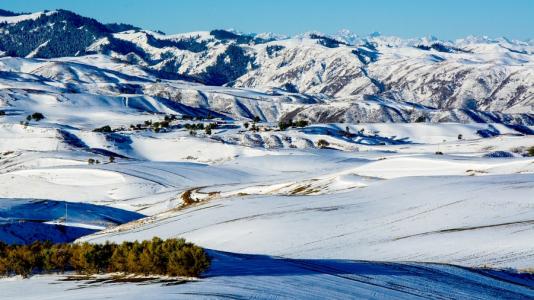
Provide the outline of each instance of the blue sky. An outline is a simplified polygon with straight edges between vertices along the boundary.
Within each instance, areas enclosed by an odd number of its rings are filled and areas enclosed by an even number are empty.
[[[395,35],[403,37],[416,37],[434,35],[441,38],[452,39],[469,35],[487,35],[491,37],[505,36],[510,38],[521,39],[534,38],[534,0],[369,0],[365,1],[351,0],[272,0],[268,1],[234,0],[85,0],[1,0],[0,8],[9,10],[25,12],[59,8],[68,9],[103,22],[123,22],[154,30],[158,29],[168,33],[174,33],[190,31],[233,28],[245,32],[272,32],[284,34],[292,34],[315,30],[327,33],[334,33],[341,29],[348,29],[358,34],[366,34],[377,31],[387,35]]]

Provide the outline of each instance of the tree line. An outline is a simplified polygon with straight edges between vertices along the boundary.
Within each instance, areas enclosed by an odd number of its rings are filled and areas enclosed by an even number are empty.
[[[77,243],[70,244],[64,243],[54,244],[50,242],[43,242],[37,241],[29,245],[10,245],[0,242],[0,276],[20,275],[25,278],[37,273],[62,273],[66,271],[74,271],[80,274],[90,275],[95,274],[117,272],[131,274],[181,276],[198,277],[210,267],[210,258],[203,249],[182,239],[171,239],[163,240],[156,237],[151,240],[139,242],[125,242],[118,244],[107,242],[103,244]]]

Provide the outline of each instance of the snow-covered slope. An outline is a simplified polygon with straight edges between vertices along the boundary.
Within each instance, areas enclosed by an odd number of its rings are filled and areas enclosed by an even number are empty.
[[[37,14],[11,15],[0,10],[0,49],[6,53],[0,59],[0,240],[12,243],[27,243],[36,240],[105,242],[182,236],[209,250],[214,265],[201,279],[187,279],[179,284],[168,278],[133,278],[134,283],[103,276],[73,280],[69,274],[0,279],[1,297],[28,299],[165,298],[353,298],[533,299],[533,276],[520,273],[533,271],[534,140],[532,43],[472,37],[450,43],[431,38],[406,40],[376,35],[361,38],[347,32],[332,36],[308,33],[290,38],[268,34],[248,35],[222,30],[165,35],[122,24],[105,25],[64,10]],[[34,40],[19,43],[31,27]]]
[[[345,299],[349,298],[366,299],[490,299],[528,299],[534,296],[531,287],[533,283],[529,276],[502,271],[495,271],[434,264],[394,263],[340,260],[316,260],[280,259],[257,255],[243,255],[232,253],[212,252],[214,268],[203,279],[177,284],[166,282],[157,278],[148,279],[135,284],[131,284],[104,278],[81,280],[66,279],[62,276],[36,276],[26,280],[0,280],[4,297],[8,298],[27,299],[93,299],[97,298],[120,299],[137,299],[141,298],[160,299],[250,299]],[[32,288],[26,289],[29,284]]]

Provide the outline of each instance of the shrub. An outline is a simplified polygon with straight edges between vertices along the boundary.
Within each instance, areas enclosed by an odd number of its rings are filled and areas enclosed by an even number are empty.
[[[317,145],[320,148],[325,148],[329,146],[330,145],[329,142],[323,139],[319,139],[321,140],[318,140]]]
[[[248,121],[247,123],[246,121],[243,125],[245,129],[248,129],[249,125]]]
[[[533,146],[526,148],[526,153],[522,156],[534,157],[534,146]],[[517,151],[518,149],[521,153],[524,148],[522,149],[521,149],[518,147]]]
[[[36,112],[32,114],[27,116],[26,119],[28,122],[32,120],[39,121],[40,121],[45,118],[43,114],[38,112]]]
[[[40,273],[63,272],[67,270],[73,270],[78,273],[88,275],[109,272],[117,272],[150,275],[191,276],[198,276],[210,266],[210,259],[203,249],[182,239],[173,239],[163,240],[156,237],[149,241],[133,242],[94,244],[85,243],[77,244],[52,244],[48,242],[36,242],[30,245],[7,245],[0,242],[0,276],[7,276],[15,274],[27,277],[34,273]]]
[[[6,112],[4,111],[0,111],[0,116],[5,116],[6,114]]]
[[[172,121],[177,120],[177,116],[173,114],[169,115],[165,115],[164,120],[169,122]]]
[[[29,277],[33,273],[34,267],[37,263],[37,255],[33,255],[33,254],[28,247],[20,246],[16,246],[14,250],[8,252],[7,257],[7,265],[10,270],[16,274],[24,277],[25,278]]]
[[[112,131],[111,127],[109,125],[105,125],[105,126],[98,128],[94,129],[93,132],[107,133],[111,133]]]
[[[530,146],[532,147],[528,147],[526,152],[527,153],[523,155],[525,156],[532,157],[534,157],[534,146]]]
[[[280,121],[278,124],[279,128],[281,131],[285,131],[289,126],[290,128],[290,124],[287,123],[283,121]]]
[[[281,121],[278,124],[279,128],[283,131],[288,128],[291,127],[305,127],[309,125],[308,121],[304,120],[299,120],[295,122],[294,122],[291,120],[287,122]]]
[[[414,121],[417,123],[421,123],[426,122],[426,117],[422,116],[420,116]]]
[[[45,117],[42,113],[36,112],[32,114],[31,117],[33,119],[36,121],[39,121],[45,118]]]
[[[293,126],[300,127],[306,127],[308,124],[309,123],[305,120],[299,120],[293,124],[295,125]]]
[[[64,244],[57,244],[52,246],[51,250],[49,255],[45,261],[46,268],[44,269],[50,272],[55,270],[62,273],[69,267],[69,264],[72,254],[68,246]]]

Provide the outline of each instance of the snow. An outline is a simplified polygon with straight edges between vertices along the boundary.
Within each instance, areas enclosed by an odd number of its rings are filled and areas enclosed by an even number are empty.
[[[214,259],[212,268],[201,278],[170,286],[155,279],[144,284],[79,281],[67,281],[63,275],[39,275],[26,280],[19,278],[0,279],[2,296],[20,299],[169,298],[345,298],[349,295],[358,298],[532,298],[532,277],[515,273],[534,266],[533,223],[534,158],[526,156],[528,147],[534,146],[534,136],[526,134],[534,127],[507,126],[499,123],[385,123],[329,122],[278,131],[276,121],[292,110],[323,106],[333,111],[366,106],[365,112],[381,111],[385,107],[403,109],[414,105],[382,99],[310,98],[295,93],[277,93],[265,86],[261,90],[227,87],[212,87],[176,80],[157,81],[140,67],[125,64],[101,55],[50,60],[1,58],[0,110],[6,112],[0,119],[0,236],[3,240],[20,243],[53,237],[61,241],[74,240],[96,242],[182,237],[208,249]],[[211,120],[177,120],[159,133],[149,129],[131,130],[130,125],[164,120],[165,115],[204,117],[208,112],[219,117]],[[183,125],[216,122],[220,123],[210,136],[199,130],[193,137]],[[245,130],[243,123],[255,115],[261,116],[260,131]],[[41,111],[46,119],[25,123],[26,116]],[[106,134],[92,130],[109,124],[116,132]],[[317,49],[303,42],[303,50],[310,55]],[[333,49],[320,55],[335,55],[348,49]],[[330,143],[325,150],[316,145],[321,138]],[[497,150],[512,154],[507,157],[494,157]],[[71,234],[58,234],[66,227]],[[100,163],[88,164],[90,158]]]
[[[0,284],[3,288],[3,296],[8,298],[27,299],[93,299],[97,298],[126,299],[148,298],[155,299],[212,299],[216,298],[311,299],[323,298],[334,299],[358,298],[373,299],[410,299],[417,298],[476,299],[529,298],[534,296],[531,288],[532,279],[504,272],[494,272],[443,265],[403,263],[376,263],[364,261],[336,260],[303,260],[270,258],[265,256],[212,252],[214,267],[205,278],[175,285],[162,283],[155,279],[139,284],[117,283],[96,280],[64,281],[64,276],[35,276],[26,280],[1,279]],[[32,289],[27,289],[27,285],[31,285]]]

